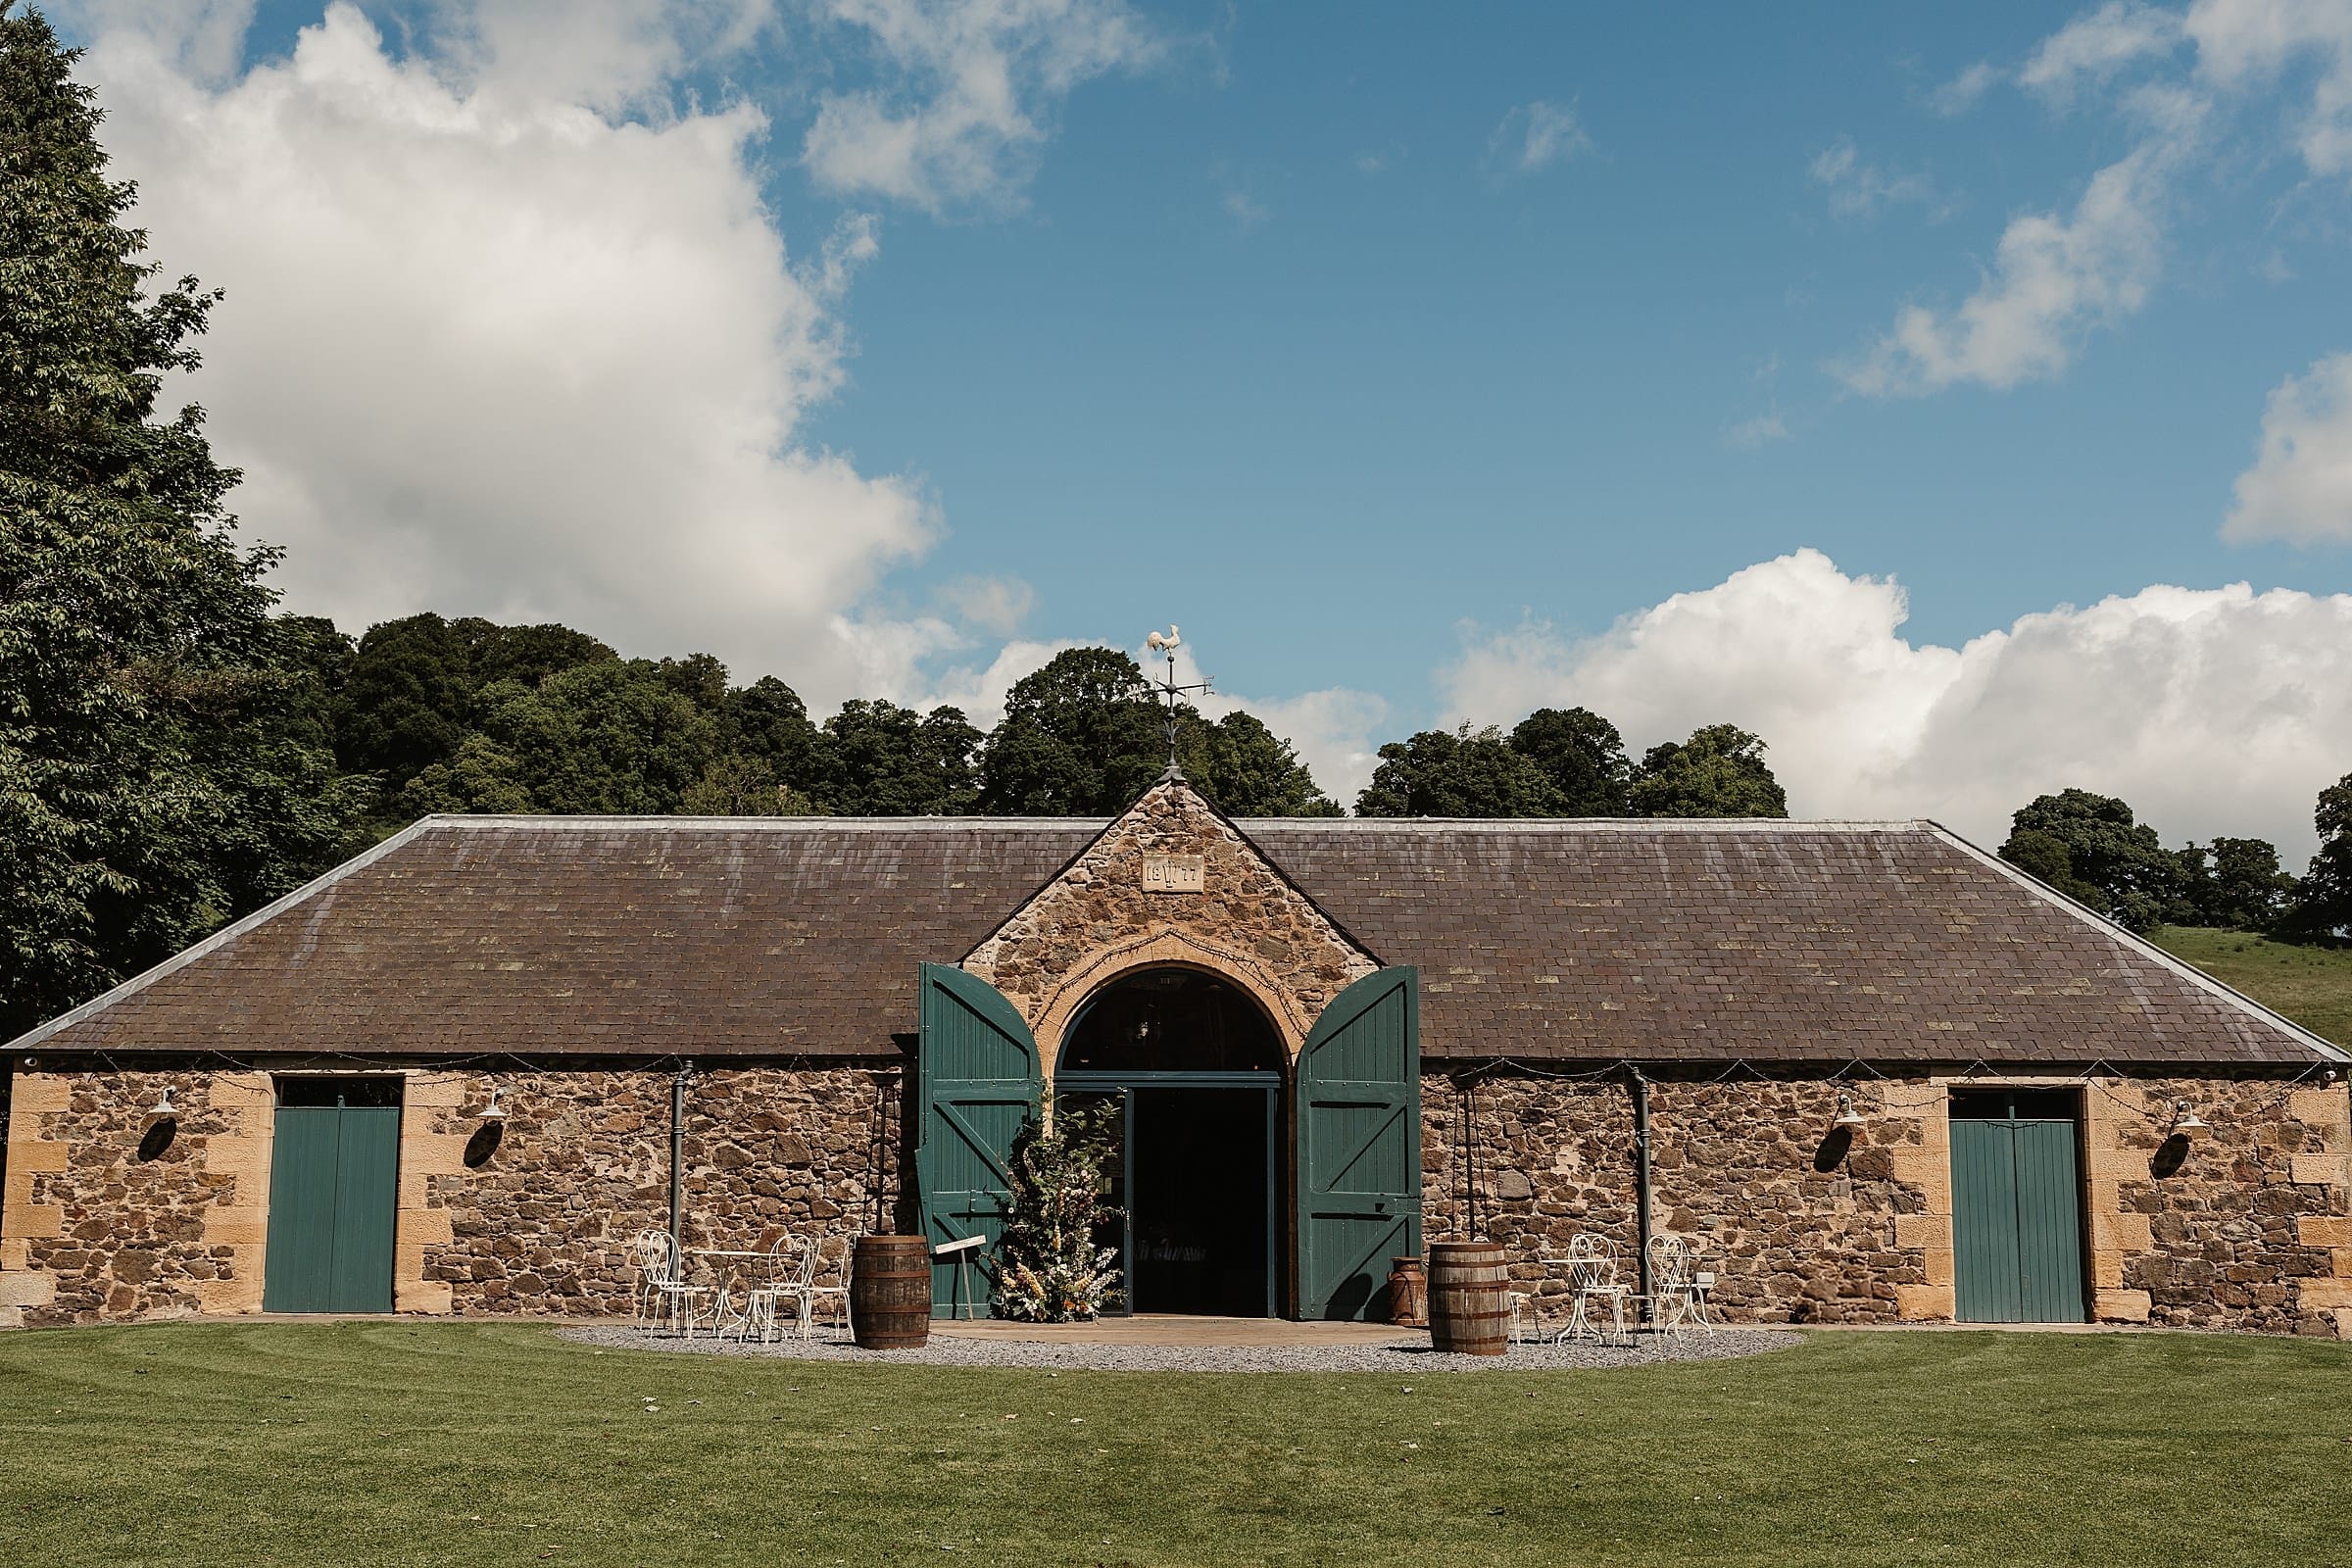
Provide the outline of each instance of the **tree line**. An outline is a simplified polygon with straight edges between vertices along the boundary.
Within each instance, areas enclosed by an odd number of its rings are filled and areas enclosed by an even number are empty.
[[[2168,925],[2200,926],[2259,933],[2289,941],[2339,941],[2352,931],[2352,772],[2318,795],[2314,816],[2321,846],[2301,878],[2283,869],[2278,847],[2263,839],[2223,836],[2167,850],[2153,826],[2138,822],[2127,802],[2077,788],[2042,795],[2017,811],[1999,855],[2012,864],[2137,933]]]

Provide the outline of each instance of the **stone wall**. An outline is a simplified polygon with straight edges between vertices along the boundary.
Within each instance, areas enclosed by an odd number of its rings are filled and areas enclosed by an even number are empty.
[[[0,1211],[0,1328],[261,1310],[274,1093],[268,1073],[106,1073],[18,1075],[10,1128],[6,1203]],[[667,1226],[670,1074],[621,1068],[478,1074],[417,1069],[405,1073],[394,1296],[399,1311],[586,1315],[629,1312],[630,1242],[643,1229]],[[903,1072],[895,1063],[858,1067],[720,1069],[698,1075],[687,1091],[682,1182],[686,1245],[740,1249],[762,1247],[783,1231],[823,1237],[837,1261],[855,1233],[895,1220]],[[150,1137],[157,1119],[147,1112],[168,1082],[181,1110],[169,1142]],[[492,1131],[479,1113],[495,1082],[509,1115]]]
[[[267,1080],[251,1073],[17,1073],[13,1083],[5,1194],[0,1194],[0,1326],[44,1326],[259,1308],[270,1131]],[[176,1116],[162,1119],[150,1111],[168,1084],[173,1092]]]
[[[1655,1226],[1698,1240],[1726,1319],[1825,1322],[1948,1321],[1953,1304],[1947,1098],[1957,1079],[1915,1077],[1862,1082],[1658,1082],[1651,1087]],[[2082,1085],[2089,1284],[2099,1318],[2169,1326],[2352,1335],[2352,1104],[2345,1090],[2252,1080],[2183,1079]],[[272,1096],[267,1073],[23,1072],[14,1083],[0,1240],[0,1327],[258,1311],[263,1298]],[[669,1074],[621,1066],[497,1074],[409,1071],[403,1124],[396,1303],[409,1312],[593,1315],[628,1312],[629,1240],[667,1219]],[[783,1230],[827,1236],[836,1256],[858,1231],[897,1220],[906,1075],[896,1061],[846,1067],[750,1066],[710,1071],[689,1088],[683,1200],[689,1246],[759,1247]],[[1611,1237],[1631,1259],[1636,1238],[1633,1105],[1623,1080],[1431,1073],[1423,1079],[1426,1233],[1434,1240],[1479,1232],[1506,1243],[1523,1288],[1556,1299],[1565,1281],[1541,1265],[1581,1230]],[[1840,1090],[1853,1096],[1866,1126],[1848,1142],[1832,1131]],[[149,1110],[168,1082],[180,1111],[167,1141]],[[2172,1103],[2185,1097],[2208,1129],[2176,1136]],[[509,1114],[492,1137],[479,1113],[495,1081]]]
[[[497,1075],[507,1115],[494,1150],[472,1149],[459,1168],[430,1176],[424,1204],[446,1218],[447,1239],[424,1248],[423,1278],[448,1287],[448,1310],[463,1313],[597,1315],[629,1313],[630,1244],[643,1229],[667,1227],[670,1074],[616,1069]],[[880,1214],[887,1229],[899,1185],[900,1070],[896,1067],[729,1068],[700,1072],[688,1088],[682,1154],[682,1240],[687,1247],[763,1248],[783,1232],[823,1237],[831,1258]],[[430,1111],[433,1136],[472,1142],[492,1078],[468,1074],[456,1104]]]
[[[1990,1080],[1920,1077],[1851,1082],[1652,1083],[1653,1228],[1696,1241],[1726,1320],[1839,1323],[1950,1320],[1955,1312],[1947,1101],[1953,1086],[1988,1087]],[[2095,1315],[2103,1321],[2352,1336],[2352,1221],[2346,1088],[2293,1089],[2273,1080],[2060,1081],[2082,1095],[2088,1281]],[[1566,1271],[1543,1266],[1583,1230],[1616,1241],[1633,1277],[1637,1223],[1633,1104],[1624,1081],[1431,1073],[1423,1079],[1425,1230],[1432,1240],[1476,1233],[1507,1244],[1522,1290],[1557,1300]],[[2211,1131],[2173,1139],[2171,1104],[2186,1097]],[[1851,1096],[1866,1124],[1850,1138],[1834,1130],[1840,1092]]]
[[[1050,1075],[1062,1029],[1085,997],[1119,974],[1152,964],[1186,964],[1214,971],[1254,995],[1294,1054],[1324,1006],[1348,985],[1378,967],[1186,783],[1171,780],[1152,787],[1068,867],[970,954],[962,966],[1004,993],[1034,1029]],[[1200,856],[1203,865],[1200,891],[1155,891],[1146,887],[1145,858],[1160,856]]]
[[[2344,1089],[2291,1090],[2275,1083],[2172,1080],[2094,1089],[2089,1158],[2093,1206],[2092,1263],[2102,1316],[2173,1326],[2352,1336],[2352,1218],[2347,1218],[2347,1098]],[[2185,1100],[2211,1130],[2174,1134],[2176,1100]]]
[[[1878,1140],[1832,1135],[1841,1086],[1817,1082],[1694,1084],[1667,1081],[1651,1085],[1653,1229],[1690,1238],[1718,1281],[1714,1298],[1728,1320],[1816,1322],[1893,1321],[1899,1314],[1898,1289],[1925,1278],[1924,1249],[1897,1241],[1896,1216],[1923,1210],[1926,1195],[1897,1177],[1887,1141],[1917,1143],[1917,1124],[1889,1119],[1876,1088],[1853,1091],[1872,1116]],[[1566,1270],[1542,1262],[1562,1257],[1578,1232],[1594,1232],[1617,1244],[1629,1285],[1637,1277],[1638,1202],[1633,1097],[1622,1078],[1562,1080],[1494,1073],[1458,1083],[1432,1073],[1423,1079],[1425,1228],[1432,1240],[1467,1234],[1469,1226],[1510,1248],[1514,1276],[1555,1315],[1565,1292]]]

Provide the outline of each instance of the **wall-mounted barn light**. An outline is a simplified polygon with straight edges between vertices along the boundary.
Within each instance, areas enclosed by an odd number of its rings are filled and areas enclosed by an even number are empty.
[[[1838,1097],[1838,1112],[1833,1127],[1852,1131],[1866,1126],[1866,1119],[1856,1106],[1850,1094],[1841,1093]]]
[[[480,1119],[486,1121],[503,1121],[508,1114],[501,1102],[501,1088],[494,1084],[490,1090],[487,1102],[484,1107],[478,1114]]]
[[[2208,1124],[2200,1118],[2187,1099],[2181,1097],[2174,1102],[2171,1131],[2180,1134],[2185,1134],[2208,1130]]]
[[[172,1087],[167,1083],[162,1089],[158,1102],[150,1109],[150,1115],[160,1118],[172,1118],[179,1115],[179,1108],[173,1104]]]

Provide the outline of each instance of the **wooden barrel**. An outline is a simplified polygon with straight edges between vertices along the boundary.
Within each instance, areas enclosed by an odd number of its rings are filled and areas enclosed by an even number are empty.
[[[1508,1349],[1508,1289],[1504,1247],[1494,1242],[1436,1242],[1430,1246],[1429,1283],[1430,1324],[1434,1350],[1498,1356]]]
[[[850,1288],[851,1322],[856,1345],[868,1349],[920,1348],[927,1343],[932,1302],[932,1279],[928,1241],[922,1236],[868,1234],[856,1237]]]
[[[1395,1257],[1389,1279],[1392,1323],[1400,1327],[1423,1328],[1428,1326],[1428,1281],[1423,1259],[1415,1255]]]

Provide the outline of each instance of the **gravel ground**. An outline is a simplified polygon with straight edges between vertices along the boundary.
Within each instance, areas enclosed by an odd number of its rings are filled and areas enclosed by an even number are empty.
[[[1780,1329],[1732,1329],[1676,1336],[1644,1336],[1631,1348],[1580,1343],[1566,1346],[1516,1345],[1501,1357],[1436,1353],[1421,1336],[1392,1344],[1297,1347],[1216,1347],[1026,1342],[936,1336],[919,1350],[861,1350],[841,1338],[788,1339],[765,1345],[678,1338],[626,1325],[564,1328],[563,1338],[594,1346],[681,1352],[877,1364],[1168,1372],[1374,1372],[1394,1374],[1545,1371],[1601,1368],[1751,1355],[1795,1346],[1803,1336]]]

